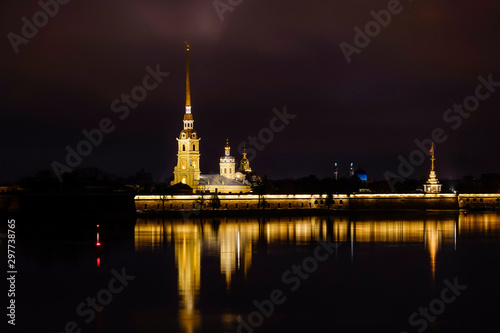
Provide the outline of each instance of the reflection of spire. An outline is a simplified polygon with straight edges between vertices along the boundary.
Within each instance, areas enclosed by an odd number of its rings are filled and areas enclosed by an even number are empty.
[[[175,237],[175,256],[178,273],[179,312],[179,320],[182,326],[184,326],[186,332],[193,332],[195,327],[199,324],[199,312],[196,308],[196,304],[200,291],[201,252],[201,237],[196,226],[189,228],[185,228],[181,227],[174,229]]]
[[[197,230],[194,230],[194,235],[183,233],[182,238],[182,243],[176,243],[175,248],[176,260],[178,271],[178,284],[180,300],[180,307],[190,310],[194,309],[196,298],[199,292],[200,278],[200,243]]]
[[[437,221],[430,222],[425,220],[425,237],[426,245],[429,251],[432,275],[433,280],[435,279],[436,265],[436,257],[439,250],[440,243],[439,234],[439,229],[441,229]],[[451,227],[451,225],[448,226]]]

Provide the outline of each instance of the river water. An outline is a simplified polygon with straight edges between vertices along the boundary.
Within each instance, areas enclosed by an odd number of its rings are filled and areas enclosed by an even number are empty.
[[[300,332],[316,330],[337,332],[498,332],[500,327],[500,212],[429,212],[425,213],[385,213],[331,216],[209,218],[186,219],[140,218],[127,227],[98,217],[100,246],[96,246],[96,229],[61,228],[56,231],[20,231],[17,236],[16,330],[20,332],[222,332]],[[1,246],[5,254],[5,239]]]

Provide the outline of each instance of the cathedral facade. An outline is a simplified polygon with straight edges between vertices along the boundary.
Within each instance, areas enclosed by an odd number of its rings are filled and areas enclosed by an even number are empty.
[[[243,158],[240,164],[240,171],[236,172],[235,163],[235,157],[230,155],[230,147],[227,139],[226,143],[224,156],[220,158],[220,174],[203,175],[200,171],[200,138],[194,128],[194,120],[191,108],[190,79],[190,71],[189,56],[190,46],[186,41],[187,60],[186,71],[186,99],[185,112],[183,120],[183,129],[176,139],[178,144],[177,163],[174,169],[174,179],[170,185],[175,185],[181,183],[191,187],[194,193],[198,192],[225,193],[246,193],[251,191],[250,181],[246,179],[246,173],[252,172],[245,152],[243,154]]]

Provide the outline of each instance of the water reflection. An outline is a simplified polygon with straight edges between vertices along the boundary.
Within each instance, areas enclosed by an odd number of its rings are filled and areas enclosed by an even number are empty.
[[[356,260],[356,245],[371,244],[397,246],[422,246],[428,254],[433,280],[435,275],[437,263],[436,258],[443,247],[456,250],[460,234],[500,232],[500,217],[498,213],[491,212],[482,214],[445,214],[428,214],[419,218],[391,219],[378,219],[354,218],[347,216],[324,217],[258,218],[236,218],[184,220],[180,219],[154,219],[138,218],[135,227],[135,251],[158,252],[165,247],[174,248],[178,282],[179,308],[179,323],[187,333],[195,331],[201,326],[201,315],[197,306],[200,290],[201,268],[204,257],[218,258],[220,273],[225,280],[228,292],[235,274],[241,274],[245,279],[252,266],[252,257],[259,244],[265,244],[266,251],[273,251],[273,245],[289,245],[295,247],[316,243],[319,238],[331,237],[335,241],[349,244],[351,260]]]

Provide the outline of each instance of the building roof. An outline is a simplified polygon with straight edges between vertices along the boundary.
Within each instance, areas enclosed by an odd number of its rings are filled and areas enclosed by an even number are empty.
[[[201,174],[199,179],[198,182],[198,186],[214,185],[235,186],[239,186],[246,185],[236,180],[231,179],[217,174]]]

